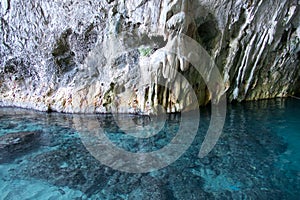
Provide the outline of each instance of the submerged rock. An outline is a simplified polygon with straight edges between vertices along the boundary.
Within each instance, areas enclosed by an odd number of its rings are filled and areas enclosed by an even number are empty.
[[[27,152],[32,150],[36,148],[39,144],[39,138],[42,132],[40,131],[32,131],[30,132],[24,132],[12,133],[4,135],[0,137],[0,163],[9,161],[14,159],[21,155],[26,154]]]
[[[91,194],[99,192],[107,183],[108,178],[104,172],[104,167],[95,159],[89,154],[82,144],[73,143],[71,144],[75,146],[72,148],[65,144],[66,148],[59,149],[37,155],[30,158],[28,163],[25,164],[20,167],[22,171],[21,176],[30,177],[37,179],[44,180],[48,182],[57,186],[67,186],[70,188],[80,190],[90,196]]]

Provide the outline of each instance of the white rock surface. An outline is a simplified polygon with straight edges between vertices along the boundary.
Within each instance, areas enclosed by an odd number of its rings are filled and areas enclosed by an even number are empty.
[[[1,0],[0,65],[0,106],[18,106],[46,111],[51,110],[62,112],[155,112],[157,104],[162,104],[168,112],[181,111],[185,105],[173,96],[185,95],[185,85],[170,81],[181,72],[193,87],[202,105],[208,102],[211,97],[203,80],[209,79],[210,73],[208,68],[206,77],[202,77],[180,57],[169,54],[163,55],[156,65],[151,64],[151,58],[172,39],[174,33],[183,33],[197,40],[208,52],[214,60],[224,79],[225,89],[229,100],[249,100],[287,96],[300,91],[300,40],[299,31],[300,7],[298,1],[282,0],[267,1],[261,0],[233,0],[130,0],[125,2],[120,0],[93,0],[87,1],[75,0],[71,1],[59,0],[52,1],[38,0],[25,1],[21,0],[8,1]],[[112,40],[122,32],[130,33],[121,37],[125,52]],[[159,80],[166,80],[173,83],[172,92],[157,84]],[[175,67],[176,71],[170,70],[169,66]]]

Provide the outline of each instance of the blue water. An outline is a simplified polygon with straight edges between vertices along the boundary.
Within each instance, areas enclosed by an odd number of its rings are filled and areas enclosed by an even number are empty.
[[[13,108],[0,108],[0,199],[14,200],[25,199],[128,199],[293,199],[299,199],[300,195],[300,101],[293,99],[277,99],[228,105],[226,122],[221,136],[211,153],[202,159],[197,156],[207,130],[210,119],[210,113],[208,108],[202,108],[198,132],[191,146],[177,161],[162,169],[148,173],[136,174],[118,171],[104,165],[90,154],[83,142],[83,138],[88,132],[82,131],[80,122],[71,115],[52,113],[43,113]],[[112,115],[96,115],[97,122],[103,129],[107,137],[119,148],[135,153],[156,151],[162,148],[172,140],[178,130],[181,115],[168,115],[166,122],[161,124],[157,122],[151,131],[163,127],[157,134],[147,138],[136,138],[132,135],[125,134]],[[124,114],[122,127],[127,119],[134,121],[139,128],[148,123],[150,119]],[[92,116],[79,115],[83,118]],[[93,127],[91,120],[89,127]],[[133,128],[128,125],[128,129]]]

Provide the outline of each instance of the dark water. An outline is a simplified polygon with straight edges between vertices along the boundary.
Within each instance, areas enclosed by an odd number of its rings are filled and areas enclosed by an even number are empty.
[[[162,169],[148,173],[134,174],[114,170],[102,164],[90,154],[83,142],[83,138],[88,132],[82,132],[81,121],[75,119],[73,115],[57,114],[49,114],[10,108],[0,108],[0,199],[98,199],[299,199],[300,195],[300,101],[293,99],[277,99],[233,105],[229,106],[225,125],[221,136],[212,152],[202,159],[197,156],[207,130],[210,118],[209,110],[202,108],[199,129],[192,145],[177,161]],[[166,123],[162,125],[159,120],[149,132],[164,127],[158,134],[151,137],[138,139],[131,135],[124,134],[111,115],[92,116],[103,129],[106,135],[116,146],[132,153],[157,151],[162,148],[172,140],[178,130],[181,115],[168,115]],[[141,118],[124,114],[123,119],[126,128],[126,119],[133,121],[139,128],[150,122],[148,118]],[[95,127],[92,120],[87,120],[88,126],[91,130]],[[85,118],[92,117],[81,115],[80,118]]]

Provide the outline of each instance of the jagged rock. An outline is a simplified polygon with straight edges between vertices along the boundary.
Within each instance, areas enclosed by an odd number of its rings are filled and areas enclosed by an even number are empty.
[[[300,36],[300,15],[299,2],[286,0],[265,1],[259,0],[235,1],[223,0],[207,0],[203,1],[177,0],[123,1],[117,0],[97,1],[55,1],[47,2],[42,0],[26,1],[19,0],[13,1],[1,1],[0,21],[1,25],[0,44],[0,105],[32,108],[45,111],[73,112],[156,112],[157,105],[161,104],[169,112],[182,111],[186,105],[175,98],[186,95],[185,85],[170,81],[174,77],[180,73],[186,77],[198,97],[200,105],[206,104],[212,97],[205,83],[210,77],[209,66],[203,78],[182,58],[168,54],[156,65],[151,67],[149,62],[154,54],[168,43],[174,34],[183,33],[191,37],[204,47],[215,62],[222,75],[224,87],[220,93],[226,92],[229,100],[251,100],[264,98],[283,97],[299,92],[300,88],[299,68]],[[175,66],[175,72],[169,70],[170,66]],[[159,81],[168,83],[158,86]],[[114,38],[122,44],[115,43]],[[128,50],[124,52],[120,46]],[[129,49],[134,45],[137,49]],[[122,35],[123,31],[130,33]]]
[[[24,132],[12,133],[4,135],[0,137],[0,163],[2,162],[6,162],[14,159],[21,155],[25,154],[26,153],[31,150],[35,149],[39,144],[39,138],[42,132],[40,131],[36,131],[32,132]]]

